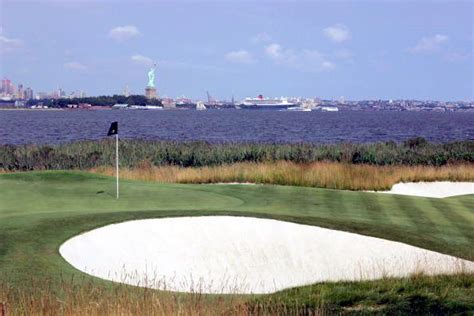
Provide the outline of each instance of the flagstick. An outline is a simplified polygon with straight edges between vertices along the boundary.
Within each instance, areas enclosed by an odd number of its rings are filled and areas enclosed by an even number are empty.
[[[118,133],[116,133],[116,169],[116,199],[119,199],[119,164],[118,141]]]

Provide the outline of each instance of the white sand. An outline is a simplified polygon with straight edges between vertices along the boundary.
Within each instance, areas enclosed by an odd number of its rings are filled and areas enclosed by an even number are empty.
[[[222,185],[257,185],[257,183],[247,182],[218,182],[216,183],[202,183],[205,184]]]
[[[396,194],[416,196],[436,198],[442,198],[461,195],[474,194],[474,182],[457,182],[439,181],[437,182],[427,182],[405,183],[400,183],[393,185],[390,191],[379,191],[376,193],[383,193]]]
[[[106,279],[134,285],[185,292],[220,293],[271,293],[282,289],[324,281],[376,279],[386,276],[402,277],[419,272],[430,274],[455,273],[461,271],[474,271],[474,263],[400,243],[356,234],[273,220],[244,217],[217,216],[139,220],[110,225],[79,235],[65,242],[60,248],[61,255],[76,268],[89,274]]]

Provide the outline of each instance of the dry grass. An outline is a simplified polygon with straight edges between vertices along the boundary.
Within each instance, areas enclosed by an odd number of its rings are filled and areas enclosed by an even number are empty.
[[[282,161],[271,163],[240,163],[211,167],[187,168],[172,166],[155,167],[148,163],[141,163],[139,167],[134,169],[120,169],[121,177],[127,179],[173,183],[231,183],[229,182],[290,185],[353,190],[386,190],[398,182],[436,181],[474,181],[474,164],[447,165],[439,167],[427,166],[381,166],[328,162],[317,162],[304,164]],[[115,175],[115,169],[110,167],[98,167],[90,170],[91,172],[111,176]]]
[[[376,310],[385,314],[443,314],[462,313],[470,310],[473,280],[471,275],[460,272],[454,275],[431,277],[419,272],[405,278],[383,278],[377,281],[324,283],[293,289],[285,290],[272,295],[251,296],[233,295],[206,295],[198,292],[185,294],[129,286],[116,283],[105,286],[86,276],[79,281],[72,278],[67,279],[60,277],[59,281],[32,280],[26,288],[15,288],[0,280],[0,315],[62,315],[66,316],[79,315],[99,316],[104,315],[309,315],[334,315],[343,312],[360,311],[363,315]],[[380,300],[387,300],[388,304],[380,304]],[[2,314],[2,307],[6,307],[6,314]],[[413,301],[414,297],[423,299]]]
[[[59,285],[42,281],[32,281],[28,289],[15,289],[0,281],[0,302],[5,304],[8,315],[88,315],[92,316],[107,315],[221,315],[294,314],[323,315],[323,312],[305,309],[304,311],[294,307],[290,309],[282,304],[264,303],[248,305],[246,297],[235,295],[204,295],[200,293],[183,294],[170,292],[166,292],[115,284],[110,287],[105,287],[85,278],[80,281],[62,279]]]

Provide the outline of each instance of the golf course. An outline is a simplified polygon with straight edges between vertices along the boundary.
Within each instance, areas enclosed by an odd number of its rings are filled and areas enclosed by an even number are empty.
[[[37,295],[43,310],[37,310],[38,314],[56,313],[67,313],[71,303],[67,298],[78,303],[79,294],[70,296],[71,289],[87,281],[90,297],[79,307],[93,314],[100,314],[100,308],[89,307],[98,299],[90,284],[110,300],[123,295],[123,290],[138,296],[145,290],[120,284],[89,276],[71,266],[59,253],[59,247],[67,240],[77,235],[109,224],[141,219],[171,217],[220,215],[265,218],[338,230],[399,242],[467,260],[474,261],[474,194],[441,199],[366,192],[277,185],[179,184],[124,180],[120,183],[120,199],[115,199],[115,178],[78,171],[34,171],[30,172],[7,173],[0,175],[0,301],[8,301],[13,314],[27,314],[36,306],[32,303]],[[460,271],[455,275],[426,276],[422,273],[403,278],[383,278],[379,280],[356,282],[328,282],[285,290],[273,294],[257,295],[200,295],[198,305],[195,294],[168,293],[149,289],[157,300],[164,297],[176,304],[182,304],[200,308],[203,314],[254,310],[271,312],[300,311],[324,311],[360,313],[413,313],[425,311],[435,314],[468,312],[474,310],[474,275]],[[55,296],[59,302],[43,304]],[[141,311],[133,309],[117,310],[126,313]],[[156,311],[168,312],[162,305]],[[172,301],[168,295],[175,295]]]

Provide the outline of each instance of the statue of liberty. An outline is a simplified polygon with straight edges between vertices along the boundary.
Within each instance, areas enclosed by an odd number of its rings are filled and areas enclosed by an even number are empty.
[[[151,67],[148,73],[148,85],[146,86],[154,88],[155,86],[155,76],[156,64],[154,64],[152,68]]]

